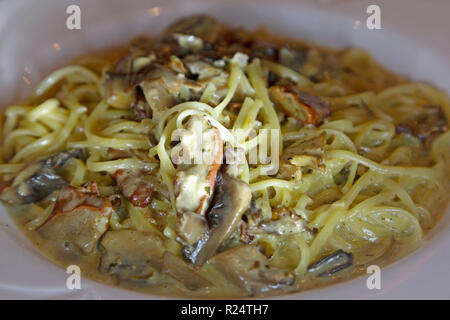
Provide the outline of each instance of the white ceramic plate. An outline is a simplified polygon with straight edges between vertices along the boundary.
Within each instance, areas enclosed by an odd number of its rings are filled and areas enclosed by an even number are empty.
[[[302,1],[279,0],[272,2],[264,0],[179,1],[119,0],[38,0],[0,0],[0,105],[4,106],[13,101],[25,97],[45,74],[81,54],[102,48],[125,43],[135,34],[156,34],[169,22],[180,16],[191,13],[208,12],[230,25],[239,25],[249,28],[265,25],[274,32],[333,46],[363,46],[387,67],[415,79],[431,82],[450,93],[450,43],[448,39],[450,24],[447,15],[450,9],[450,2],[446,0],[406,0],[388,1],[342,0]],[[365,277],[329,287],[279,298],[300,299],[379,299],[450,298],[450,278],[447,273],[450,268],[450,219],[448,211],[423,247],[412,255],[382,270],[381,275],[381,290],[367,290]],[[19,233],[1,207],[0,212],[0,298],[58,298],[95,299],[160,298],[155,296],[145,295],[99,284],[82,278],[82,290],[67,290],[66,284],[67,275],[64,270],[47,261]],[[67,30],[66,25],[66,7],[75,3],[81,7],[81,30]],[[371,3],[381,7],[381,30],[370,30],[366,29],[367,8]]]

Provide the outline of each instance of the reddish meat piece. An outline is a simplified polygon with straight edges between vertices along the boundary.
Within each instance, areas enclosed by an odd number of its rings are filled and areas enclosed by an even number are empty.
[[[138,172],[134,172],[129,170],[123,170],[121,169],[116,171],[113,177],[116,181],[119,187],[122,194],[135,206],[143,208],[147,207],[151,203],[155,189],[154,185],[150,182],[146,180],[144,175]]]

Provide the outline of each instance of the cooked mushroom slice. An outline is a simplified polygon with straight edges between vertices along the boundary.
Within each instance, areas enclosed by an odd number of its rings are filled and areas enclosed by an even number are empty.
[[[338,250],[320,260],[315,262],[308,267],[308,273],[313,276],[322,277],[329,276],[333,275],[339,271],[351,266],[353,263],[353,253],[348,253],[342,250]]]
[[[10,185],[3,189],[0,195],[0,199],[11,204],[26,204],[36,202],[50,195],[53,191],[58,190],[68,184],[56,171],[58,169],[62,167],[70,158],[77,157],[81,157],[82,153],[79,149],[71,151],[65,151],[30,165],[23,171],[28,173],[28,177],[17,185]]]
[[[294,70],[298,72],[300,72],[301,68],[306,61],[307,57],[307,48],[290,48],[284,47],[279,50],[278,58],[280,63],[281,64]]]
[[[287,216],[283,216],[282,218],[262,224],[260,229],[255,229],[250,232],[254,234],[259,233],[266,233],[278,235],[282,235],[299,234],[304,232],[308,232],[306,220],[302,219],[299,217],[294,218]]]
[[[255,247],[251,245],[243,245],[223,252],[213,257],[210,261],[218,269],[229,279],[238,286],[246,290],[249,295],[270,289],[274,289],[293,285],[295,281],[295,275],[289,271],[277,268],[270,267],[267,258]]]
[[[279,174],[281,177],[290,179],[293,178],[297,181],[301,180],[302,176],[303,176],[302,167],[307,167],[313,169],[324,170],[324,162],[326,155],[325,150],[326,138],[326,134],[323,133],[318,136],[305,140],[298,141],[292,144],[285,149],[280,159],[280,167]]]
[[[163,271],[183,284],[187,289],[192,290],[197,290],[202,288],[207,287],[212,285],[212,283],[186,264],[183,259],[170,252],[166,251],[163,256]]]
[[[105,86],[105,92],[106,100],[108,104],[117,108],[122,108],[126,106],[131,106],[136,100],[136,92],[130,88],[128,82],[132,79],[126,81],[121,77],[111,72],[107,74]]]
[[[137,120],[152,117],[156,117],[168,108],[174,105],[179,99],[180,93],[183,87],[198,93],[204,86],[189,79],[184,79],[184,74],[176,72],[170,69],[171,64],[169,59],[156,62],[149,62],[149,64],[137,70],[132,70],[132,57],[128,57],[126,62],[117,65],[115,70],[107,73],[105,85],[105,93],[107,102],[112,105],[121,108],[130,107],[132,111],[132,117]]]
[[[161,271],[163,268],[163,242],[161,238],[155,234],[126,229],[114,231],[108,231],[102,239],[100,243],[100,248],[102,255],[99,269],[101,272],[110,274],[124,280],[135,280],[148,278],[156,271]]]
[[[320,125],[326,117],[330,116],[330,111],[327,103],[320,98],[301,91],[296,88],[294,84],[286,81],[277,85],[269,88],[269,92],[272,99],[276,105],[281,110],[287,115],[292,117],[306,124]]]
[[[111,105],[118,108],[122,108],[136,104],[141,100],[141,92],[134,90],[136,85],[143,80],[148,73],[155,67],[150,65],[135,71],[133,67],[135,57],[131,54],[121,58],[116,64],[113,70],[106,72],[104,85],[106,101]]]
[[[107,160],[114,160],[123,159],[131,157],[131,153],[128,150],[122,149],[108,148],[107,153]]]
[[[251,43],[251,45],[250,49],[248,53],[250,57],[255,57],[271,61],[277,60],[276,59],[279,54],[279,46],[276,44],[270,41],[262,39],[254,38],[255,39],[250,39]],[[274,76],[273,72],[271,76],[271,77]]]
[[[101,272],[111,274],[122,280],[137,280],[149,278],[155,272],[163,272],[177,280],[184,285],[190,290],[197,290],[212,285],[211,282],[202,276],[195,270],[191,268],[179,257],[163,249],[163,240],[157,235],[150,233],[127,229],[121,230],[107,232],[101,241],[100,248],[102,255],[99,269]]]
[[[136,89],[136,96],[135,100],[131,103],[130,108],[131,110],[130,119],[136,121],[140,121],[144,119],[147,119],[152,118],[153,112],[152,114],[152,110],[146,100],[142,88],[138,87]]]
[[[430,147],[433,140],[448,129],[448,122],[445,114],[441,107],[437,106],[423,106],[423,111],[417,119],[405,123],[397,124],[396,129],[397,133],[406,133],[411,134],[415,136],[421,140],[427,148]]]
[[[191,261],[194,265],[203,265],[208,259],[214,255],[221,245],[233,232],[236,228],[243,214],[247,209],[250,203],[252,196],[250,188],[247,184],[239,180],[230,177],[225,174],[219,174],[216,181],[217,185],[211,208],[207,215],[210,229],[207,234],[198,241],[192,250],[185,250],[185,257]]]
[[[288,207],[278,207],[272,211],[272,220],[268,221],[264,221],[260,220],[259,223],[254,223],[257,221],[252,221],[248,229],[248,233],[252,235],[263,234],[270,234],[282,236],[295,234],[306,233],[312,234],[312,230],[307,226],[307,221],[300,216],[295,212],[294,208]]]
[[[196,95],[200,96],[200,92],[205,86],[195,81],[185,78],[183,73],[177,73],[170,69],[170,65],[155,65],[154,69],[136,82],[140,89],[141,89],[147,103],[150,107],[154,118],[159,115],[177,102],[183,99],[183,90],[188,95]]]
[[[110,198],[99,196],[97,187],[94,183],[88,187],[79,189],[69,186],[64,187],[60,192],[51,217],[37,230],[43,237],[52,241],[60,243],[64,249],[72,249],[76,248],[86,255],[91,254],[99,239],[107,230],[110,218],[113,208]]]
[[[159,115],[167,109],[175,104],[175,98],[170,93],[166,86],[163,78],[158,79],[153,79],[145,80],[140,84],[140,88],[141,88],[146,100],[152,111],[153,115]]]
[[[208,230],[208,225],[205,217],[199,214],[190,212],[188,212],[178,215],[176,229],[177,235],[181,238],[183,242],[190,246],[195,244],[198,241],[205,235]]]
[[[113,177],[116,181],[119,188],[122,194],[135,206],[143,208],[147,207],[151,202],[155,191],[155,187],[150,180],[146,179],[146,175],[142,173],[136,172],[129,170],[124,170],[120,169],[114,173]]]
[[[197,55],[191,55],[186,57],[183,61],[190,73],[192,75],[196,77],[196,81],[200,83],[205,87],[212,84],[218,89],[226,87],[228,83],[229,75],[227,71],[222,68],[215,66],[213,62],[207,59],[203,59]],[[220,93],[217,90],[216,95]],[[221,97],[221,95],[218,96]]]
[[[166,35],[178,34],[191,35],[200,38],[205,41],[212,43],[216,41],[220,35],[223,30],[223,28],[215,19],[210,16],[206,15],[193,15],[195,16],[186,17],[176,21],[167,28],[164,33]]]
[[[293,164],[300,166],[305,165],[311,165],[316,168],[320,167],[323,163],[324,157],[325,156],[324,149],[326,141],[326,135],[327,134],[323,133],[311,139],[304,140],[300,140],[292,144],[285,149],[280,159],[283,163],[289,161]],[[311,157],[313,161],[308,161]]]
[[[130,46],[130,52],[133,57],[144,57],[148,56],[151,51],[153,44],[153,40],[151,37],[143,36],[138,36],[131,41]]]

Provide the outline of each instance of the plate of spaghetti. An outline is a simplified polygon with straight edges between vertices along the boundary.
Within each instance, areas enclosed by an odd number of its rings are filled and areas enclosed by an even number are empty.
[[[214,15],[196,13],[166,21],[159,32],[131,38],[125,46],[79,57],[45,75],[26,98],[5,107],[1,113],[0,198],[10,220],[44,257],[63,268],[74,265],[93,281],[155,296],[217,298],[274,297],[326,287],[365,275],[370,265],[383,268],[421,248],[440,221],[448,205],[450,150],[450,101],[446,92],[433,84],[418,81],[384,67],[369,51],[356,47],[333,47],[272,31],[270,27],[244,28],[226,23]]]

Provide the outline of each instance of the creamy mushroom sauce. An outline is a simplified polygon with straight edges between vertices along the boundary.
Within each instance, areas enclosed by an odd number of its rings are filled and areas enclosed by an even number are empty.
[[[101,252],[97,247],[91,255],[87,256],[74,253],[69,250],[61,250],[61,246],[41,237],[38,233],[29,230],[24,226],[33,218],[26,206],[5,206],[9,214],[13,218],[16,225],[27,237],[36,248],[49,259],[65,269],[72,264],[80,267],[82,276],[92,280],[129,290],[169,297],[214,298],[232,298],[248,296],[246,290],[238,287],[212,265],[208,262],[202,269],[202,276],[214,282],[214,286],[199,290],[190,290],[178,281],[169,276],[157,275],[147,280],[135,281],[118,280],[100,271]],[[408,246],[404,244],[400,246],[396,245],[380,258],[367,264],[362,263],[356,268],[345,269],[337,274],[325,278],[315,277],[302,280],[294,286],[288,286],[262,293],[257,296],[267,296],[293,294],[299,291],[309,290],[338,283],[359,276],[365,275],[367,266],[373,264],[383,267],[414,251],[417,247],[413,245]],[[379,254],[376,247],[374,252],[367,252],[368,257]]]

